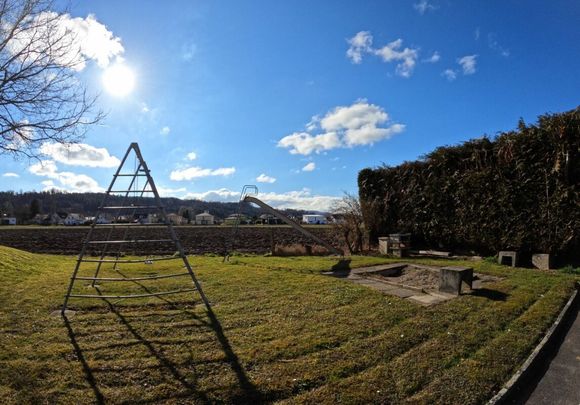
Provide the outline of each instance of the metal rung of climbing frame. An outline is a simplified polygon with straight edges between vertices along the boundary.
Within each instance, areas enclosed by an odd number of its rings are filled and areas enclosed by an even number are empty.
[[[99,227],[115,227],[119,228],[128,227],[158,227],[167,226],[163,223],[113,223],[109,224],[97,224],[94,226]]]
[[[144,174],[126,173],[119,173],[121,174],[116,174],[115,177],[145,177],[148,175]]]
[[[109,259],[80,259],[79,262],[96,263],[121,263],[119,264],[128,263],[144,263],[160,261],[174,260],[183,258],[180,256],[168,256],[166,257],[161,257],[136,260],[138,259],[123,259],[119,260]]]
[[[196,288],[191,288],[189,289],[183,289],[163,292],[155,293],[142,294],[130,295],[96,295],[74,294],[70,294],[69,297],[72,298],[87,298],[110,299],[121,299],[140,298],[167,295],[180,293],[196,291]]]
[[[190,275],[187,271],[183,273],[171,274],[166,275],[150,276],[143,277],[121,278],[114,278],[82,277],[76,277],[77,280],[101,281],[106,282],[129,281],[143,281],[160,279],[177,277]]]
[[[111,190],[110,193],[152,193],[155,191],[151,190]]]
[[[174,240],[170,239],[160,239],[156,240],[99,240],[86,242],[89,244],[115,244],[136,243],[161,243],[174,242]]]
[[[121,210],[140,209],[155,209],[157,210],[165,207],[160,206],[156,206],[147,205],[143,206],[109,206],[101,207],[98,209],[107,210]]]

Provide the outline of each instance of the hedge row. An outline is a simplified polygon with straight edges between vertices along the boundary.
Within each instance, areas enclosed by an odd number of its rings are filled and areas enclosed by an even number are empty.
[[[385,166],[361,170],[358,177],[359,193],[364,216],[372,241],[382,235],[399,232],[413,233],[413,243],[428,247],[452,249],[469,249],[486,255],[504,249],[515,249],[525,252],[544,252],[569,256],[580,255],[580,107],[565,113],[540,116],[536,125],[527,125],[520,120],[517,130],[499,134],[494,140],[484,137],[468,141],[458,146],[440,147],[419,160],[392,167]]]

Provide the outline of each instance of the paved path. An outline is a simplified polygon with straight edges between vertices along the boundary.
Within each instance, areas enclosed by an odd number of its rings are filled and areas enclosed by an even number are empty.
[[[580,405],[580,317],[578,313],[578,306],[576,306],[576,312],[575,319],[557,353],[543,376],[526,402],[529,405],[541,405],[545,404],[556,405]]]

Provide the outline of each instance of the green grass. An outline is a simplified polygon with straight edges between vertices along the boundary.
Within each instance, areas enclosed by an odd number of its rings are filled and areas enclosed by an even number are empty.
[[[483,403],[494,394],[522,362],[547,329],[574,288],[574,275],[502,267],[490,262],[465,263],[479,271],[503,277],[482,291],[427,308],[338,279],[319,275],[339,264],[337,258],[235,256],[225,265],[220,257],[198,256],[190,260],[213,306],[210,314],[192,293],[157,299],[116,302],[71,300],[71,308],[78,311],[66,321],[50,313],[59,309],[76,258],[71,257],[39,255],[0,246],[0,397],[3,403],[193,403],[221,402],[356,403]],[[120,286],[102,285],[104,293],[143,293],[143,284],[152,290],[188,286],[187,279],[173,278]],[[151,266],[121,267],[123,273],[148,274],[168,272],[171,262],[157,262]],[[388,262],[377,257],[355,257],[347,264],[352,267]],[[74,291],[89,293],[95,292],[82,281]],[[451,262],[443,260],[420,260],[421,263],[443,265]],[[105,267],[102,275],[112,277],[117,273]],[[93,268],[83,267],[80,272],[89,276]]]

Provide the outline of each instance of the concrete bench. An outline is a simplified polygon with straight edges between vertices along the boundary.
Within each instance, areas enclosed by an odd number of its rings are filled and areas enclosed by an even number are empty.
[[[440,278],[439,291],[452,294],[459,295],[461,294],[462,283],[465,282],[472,290],[473,276],[473,268],[454,266],[447,267],[441,268],[440,273]]]
[[[500,251],[498,255],[498,264],[503,265],[511,265],[511,267],[516,267],[518,264],[518,253],[515,251]]]

